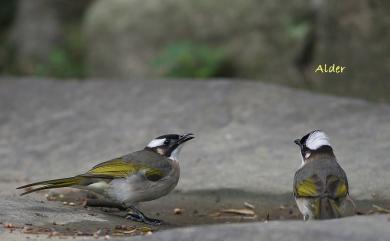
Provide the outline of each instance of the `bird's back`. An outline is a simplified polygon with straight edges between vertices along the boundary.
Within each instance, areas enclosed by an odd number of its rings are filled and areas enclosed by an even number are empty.
[[[346,175],[344,171],[337,162],[335,158],[323,158],[307,163],[296,172],[294,180],[294,194],[299,208],[306,219],[324,219],[341,217],[343,212],[344,201],[348,193],[348,183]]]
[[[158,174],[158,178],[161,178],[169,174],[172,169],[172,161],[168,158],[162,156],[152,151],[146,150],[141,150],[104,162],[103,162],[93,167],[88,173],[93,173],[100,169],[104,171],[107,167],[112,166],[119,165],[127,167],[128,170],[124,171],[125,176],[130,175],[137,174],[138,171],[147,170],[152,173]]]
[[[337,162],[335,158],[323,158],[314,161],[308,162],[295,173],[294,184],[294,194],[299,197],[308,197],[327,196],[331,198],[335,198],[348,195],[348,183],[346,175],[344,171],[341,167]]]

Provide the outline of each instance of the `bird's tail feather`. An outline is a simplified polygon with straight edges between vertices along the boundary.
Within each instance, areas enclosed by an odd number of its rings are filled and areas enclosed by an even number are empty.
[[[67,187],[77,185],[81,183],[82,179],[82,177],[76,176],[74,177],[66,178],[50,180],[33,183],[22,186],[17,188],[18,189],[22,189],[31,187],[35,186],[39,186],[41,187],[32,188],[32,189],[22,193],[21,196],[24,195],[37,191],[42,190],[56,188]]]
[[[340,207],[339,206],[336,202],[335,200],[328,198],[320,198],[318,203],[319,207],[317,214],[317,218],[320,219],[325,219],[338,218],[342,216],[341,213]]]

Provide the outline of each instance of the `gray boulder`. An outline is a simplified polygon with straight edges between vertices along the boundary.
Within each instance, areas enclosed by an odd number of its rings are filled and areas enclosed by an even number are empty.
[[[161,232],[146,238],[144,237],[138,237],[132,240],[137,241],[147,240],[154,241],[178,241],[195,240],[212,241],[217,240],[232,241],[243,240],[276,241],[280,240],[301,241],[309,241],[313,240],[322,241],[339,241],[352,240],[356,241],[377,240],[386,240],[390,235],[390,231],[383,227],[388,225],[389,221],[388,217],[384,216],[372,216],[370,217],[358,217],[335,220],[331,220],[319,222],[293,222],[289,221],[281,222],[243,224],[230,224],[210,226],[195,227],[172,230]]]
[[[32,226],[45,227],[62,233],[69,229],[94,234],[98,229],[111,230],[117,225],[136,225],[122,217],[125,213],[103,212],[99,209],[82,208],[76,198],[75,206],[46,200],[44,191],[21,197],[16,187],[31,182],[74,175],[87,170],[98,163],[141,148],[153,137],[170,132],[195,132],[196,138],[185,146],[181,158],[181,176],[179,184],[175,191],[165,197],[140,205],[147,215],[163,219],[167,224],[158,228],[171,230],[136,239],[177,240],[279,240],[285,236],[292,240],[313,240],[313,236],[321,240],[388,240],[389,229],[383,228],[388,222],[386,216],[374,216],[356,217],[330,221],[305,223],[301,221],[292,196],[292,181],[294,173],[300,164],[300,153],[293,140],[311,130],[320,128],[328,133],[340,163],[348,175],[351,194],[359,210],[365,213],[375,204],[384,208],[390,209],[390,164],[389,160],[390,134],[390,105],[377,105],[360,100],[319,95],[267,84],[239,81],[135,81],[129,82],[89,81],[80,82],[68,81],[31,80],[33,79],[0,79],[0,223],[25,226],[29,222]],[[242,209],[245,201],[254,205],[257,216],[247,220],[239,216],[229,218],[212,215],[224,209],[231,208]],[[21,228],[12,233],[0,226],[0,240],[24,240],[26,235],[21,236]],[[263,222],[269,213],[269,223],[238,224],[181,229],[172,229],[180,227],[232,222]],[[57,189],[50,192],[65,195],[72,193],[69,189]],[[180,215],[174,215],[173,208],[181,208],[185,211]],[[48,234],[39,236],[29,235],[32,240],[46,238]],[[284,219],[291,221],[274,221]]]

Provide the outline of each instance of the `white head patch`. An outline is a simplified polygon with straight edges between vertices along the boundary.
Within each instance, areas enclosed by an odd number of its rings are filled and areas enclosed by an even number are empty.
[[[314,150],[316,150],[322,146],[326,145],[330,146],[329,139],[325,133],[321,131],[316,131],[312,133],[311,133],[306,141],[306,145],[309,149]]]
[[[152,148],[157,147],[163,145],[166,139],[167,138],[162,138],[164,139],[153,139],[147,146],[147,147]]]

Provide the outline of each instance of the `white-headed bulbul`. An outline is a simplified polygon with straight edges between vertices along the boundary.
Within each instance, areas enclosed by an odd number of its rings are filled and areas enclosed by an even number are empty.
[[[121,205],[130,211],[125,218],[135,221],[151,224],[161,224],[160,220],[149,218],[134,206],[136,203],[157,199],[167,194],[174,189],[178,182],[180,174],[178,155],[184,143],[194,138],[193,134],[185,134],[183,135],[171,134],[160,136],[154,139],[142,150],[131,153],[99,164],[95,166],[87,172],[73,177],[37,182],[19,187],[18,189],[32,187],[34,188],[21,194],[23,195],[40,190],[65,187],[71,187],[89,190],[101,195],[110,200]]]
[[[296,203],[305,220],[312,219],[325,219],[338,218],[343,215],[344,210],[347,199],[351,200],[349,197],[349,190],[347,177],[344,171],[338,163],[328,139],[327,135],[318,129],[309,133],[301,138],[294,141],[300,148],[302,159],[301,167],[295,173],[293,186]]]

